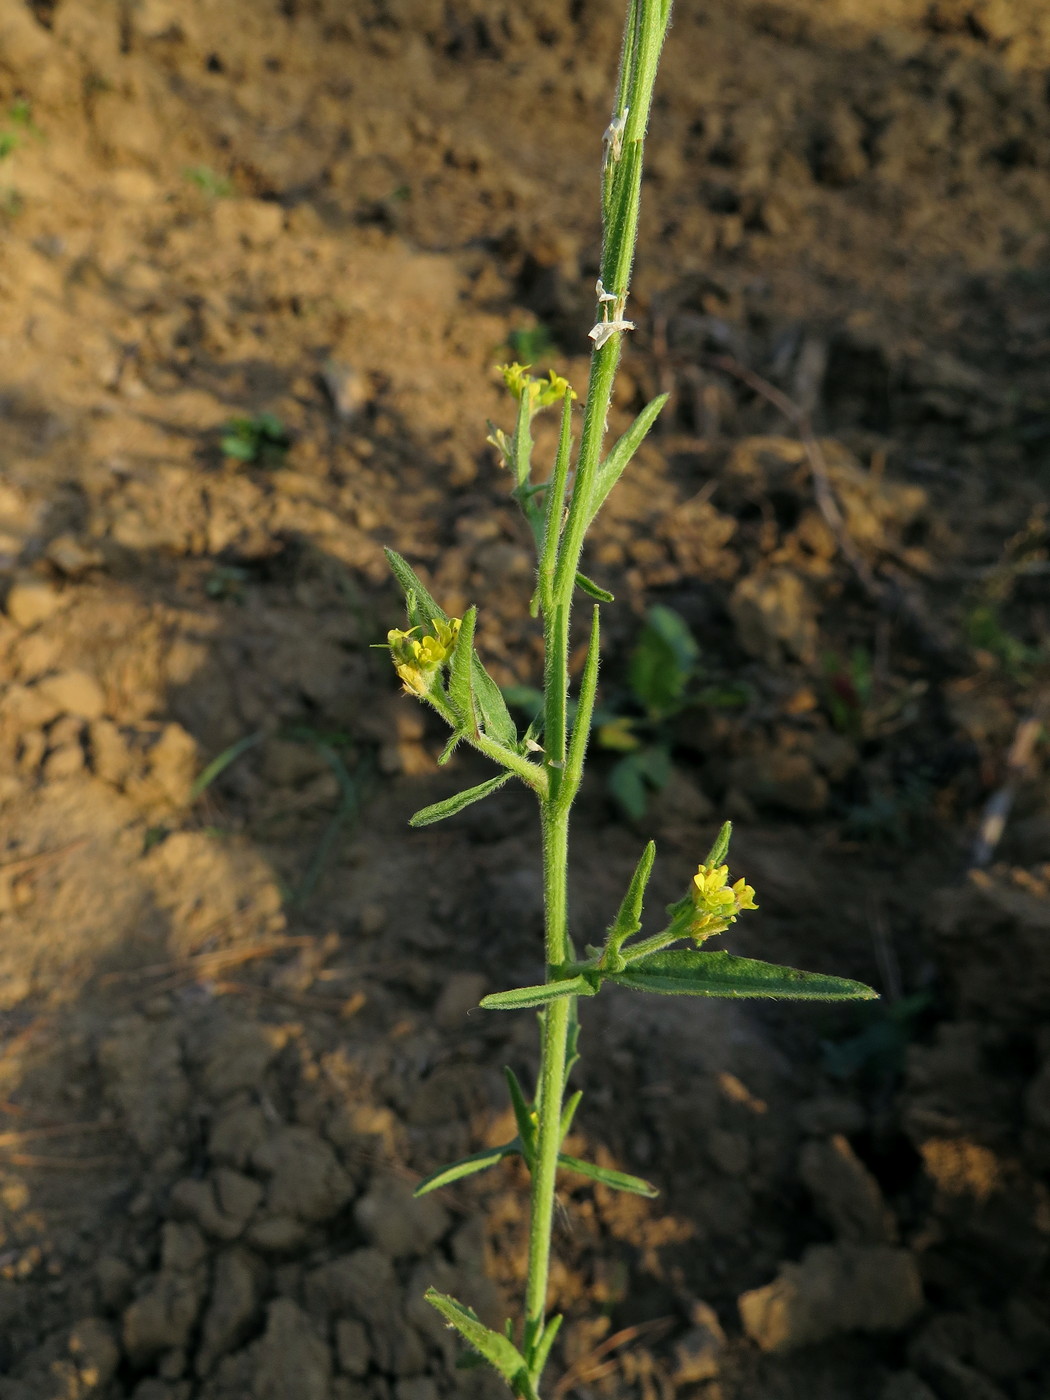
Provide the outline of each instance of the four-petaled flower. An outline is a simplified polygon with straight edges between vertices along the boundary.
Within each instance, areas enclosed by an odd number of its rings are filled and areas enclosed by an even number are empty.
[[[693,911],[689,929],[690,935],[698,942],[726,930],[736,919],[741,911],[757,909],[754,889],[741,878],[730,886],[728,882],[729,866],[724,864],[716,866],[701,865],[693,879],[692,901]]]
[[[515,363],[498,366],[507,388],[520,401],[524,395],[528,401],[530,417],[544,408],[563,402],[566,394],[574,400],[578,397],[565,378],[550,370],[546,380],[535,378],[527,372],[532,367]]]
[[[426,625],[433,630],[418,637],[423,628],[418,627],[407,630],[391,629],[386,636],[397,673],[408,692],[423,696],[427,695],[439,670],[449,661],[458,636],[461,624],[460,619],[445,619],[436,618]]]

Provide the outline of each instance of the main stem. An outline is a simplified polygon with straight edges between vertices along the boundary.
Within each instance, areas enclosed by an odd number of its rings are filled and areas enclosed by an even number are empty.
[[[548,787],[540,796],[543,851],[547,979],[573,958],[568,929],[567,890],[569,813],[579,778],[566,780],[569,627],[575,581],[591,509],[620,350],[621,333],[615,333],[593,351],[580,450],[564,533],[558,543],[553,585],[544,614],[544,739]],[[670,17],[670,0],[630,0],[614,117],[620,122],[620,138],[603,171],[603,223],[602,275],[604,286],[625,305],[636,238],[642,154],[658,60]],[[566,996],[550,1003],[542,1013],[541,1063],[536,1100],[538,1127],[532,1174],[524,1348],[529,1364],[544,1331],[558,1158],[561,1146],[567,1051],[576,1000]],[[547,527],[558,531],[561,523],[554,517]],[[534,1389],[540,1375],[531,1376]]]

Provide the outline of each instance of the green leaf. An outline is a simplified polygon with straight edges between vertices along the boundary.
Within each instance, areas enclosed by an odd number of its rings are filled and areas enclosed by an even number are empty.
[[[585,593],[599,602],[609,603],[615,601],[614,595],[601,587],[588,577],[577,571],[575,583]]]
[[[472,681],[476,715],[485,734],[507,747],[516,750],[518,743],[518,733],[500,688],[487,672],[475,650],[472,657]]]
[[[464,1339],[467,1343],[488,1360],[510,1385],[516,1394],[525,1396],[529,1400],[535,1400],[535,1394],[524,1357],[507,1337],[485,1326],[471,1309],[465,1307],[449,1296],[429,1287],[424,1297]]]
[[[560,1140],[564,1141],[571,1129],[575,1114],[583,1096],[583,1090],[576,1090],[566,1102],[563,1107],[560,1125]]]
[[[657,717],[667,714],[679,704],[689,681],[695,672],[700,650],[685,621],[670,608],[657,605],[649,610],[644,628],[630,659],[628,672],[631,688],[636,698],[650,716]]]
[[[530,1168],[534,1157],[536,1125],[533,1120],[532,1113],[519,1081],[510,1067],[505,1067],[504,1072],[523,1149],[523,1153]]]
[[[652,426],[669,397],[666,393],[652,400],[638,415],[631,426],[615,444],[600,467],[594,487],[593,503],[588,516],[588,526],[600,509]]]
[[[592,612],[592,623],[586,660],[578,697],[576,714],[573,723],[563,774],[562,800],[571,803],[580,784],[590,734],[598,677],[600,654],[600,610],[596,604]]]
[[[537,1344],[530,1354],[529,1361],[531,1374],[534,1384],[538,1385],[549,1356],[552,1345],[560,1329],[563,1319],[562,1315],[558,1314],[549,1318]]]
[[[728,854],[732,833],[732,821],[725,821],[722,826],[717,837],[710,850],[703,864],[708,867],[713,868],[719,866],[724,863]]]
[[[479,785],[463,791],[417,811],[409,820],[409,825],[416,828],[427,826],[457,814],[468,806],[484,798],[498,789],[512,776],[509,771],[505,771]]]
[[[640,931],[644,896],[654,863],[656,851],[655,842],[650,841],[642,853],[616,917],[608,932],[608,946],[617,950],[625,939]]]
[[[583,974],[573,977],[539,985],[513,989],[503,992],[488,995],[481,1000],[480,1006],[485,1009],[515,1010],[544,1005],[567,996],[587,996],[596,994],[596,990]]]
[[[649,954],[630,964],[622,971],[608,976],[609,981],[638,990],[656,993],[728,998],[772,998],[826,1000],[870,1000],[879,997],[873,989],[857,981],[818,973],[812,973],[720,952],[676,950]]]
[[[195,801],[220,774],[242,754],[262,741],[265,736],[261,731],[245,736],[232,744],[207,765],[194,781],[189,791],[189,801]]]
[[[464,615],[451,657],[448,690],[449,698],[460,725],[470,734],[475,733],[477,728],[472,681],[473,642],[477,615],[477,606],[471,606]]]
[[[651,1198],[659,1194],[658,1188],[643,1179],[576,1158],[567,1154],[559,1153],[558,1162],[561,1167],[576,1172],[611,1188]]]
[[[413,1193],[415,1197],[420,1197],[464,1178],[478,1173],[496,1165],[506,1157],[520,1152],[520,1146],[516,1141],[468,1156],[430,1174],[421,1181]]]
[[[420,622],[431,623],[436,619],[448,621],[447,615],[436,603],[405,559],[393,550],[384,549],[390,567],[403,591],[408,602],[411,597],[414,606],[409,607],[410,619],[416,626],[416,620],[412,616],[413,611],[417,614]]]

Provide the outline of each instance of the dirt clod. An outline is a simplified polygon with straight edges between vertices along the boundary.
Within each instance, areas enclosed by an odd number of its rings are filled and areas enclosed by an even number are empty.
[[[898,1331],[906,1327],[922,1308],[922,1287],[914,1258],[909,1252],[888,1246],[841,1245],[812,1247],[798,1264],[785,1264],[775,1282],[741,1296],[738,1307],[746,1333],[765,1351],[782,1352],[818,1343],[851,1331]]]

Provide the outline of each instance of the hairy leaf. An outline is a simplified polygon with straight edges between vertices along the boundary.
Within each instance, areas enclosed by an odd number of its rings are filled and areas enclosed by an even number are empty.
[[[578,571],[575,582],[577,586],[585,593],[599,602],[609,603],[615,601],[613,594],[602,588],[587,576]]]
[[[520,1144],[513,1142],[468,1156],[436,1171],[424,1178],[415,1189],[414,1196],[420,1197],[454,1182],[492,1167],[508,1156],[517,1154],[520,1150]]]
[[[423,1296],[469,1344],[489,1361],[511,1386],[515,1393],[533,1400],[535,1394],[524,1358],[515,1345],[505,1336],[485,1326],[471,1309],[465,1307],[451,1297],[430,1287]]]
[[[849,979],[804,971],[720,952],[677,950],[649,954],[628,965],[623,971],[609,976],[610,981],[639,990],[657,993],[729,998],[770,998],[831,1000],[876,999],[878,994],[865,984]]]
[[[448,690],[450,702],[460,724],[469,734],[473,734],[477,728],[472,680],[473,641],[477,615],[477,606],[471,606],[464,615],[451,657]]]
[[[499,789],[512,775],[508,770],[481,784],[460,792],[416,812],[410,819],[409,824],[413,827],[424,827],[454,815]]]
[[[615,444],[600,467],[594,489],[593,501],[588,517],[588,526],[595,517],[652,426],[670,396],[665,393],[652,400],[638,415],[631,426]]]
[[[656,1197],[659,1193],[657,1188],[643,1179],[576,1158],[567,1154],[559,1154],[558,1162],[561,1167],[576,1172],[611,1188],[650,1198]]]
[[[440,608],[421,582],[406,560],[393,550],[385,549],[385,555],[392,570],[406,597],[406,603],[411,598],[415,610],[418,614],[421,621],[428,624],[437,619],[448,621],[447,614]],[[411,604],[409,609],[410,615],[413,610]]]
[[[587,996],[595,994],[595,989],[583,975],[539,985],[513,989],[489,995],[481,999],[480,1006],[485,1009],[516,1010],[545,1005],[566,996]]]

